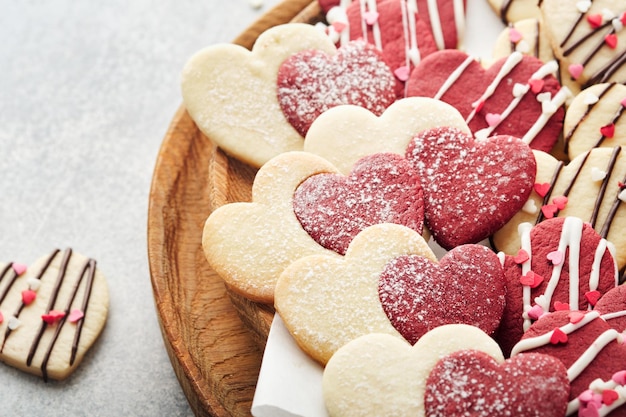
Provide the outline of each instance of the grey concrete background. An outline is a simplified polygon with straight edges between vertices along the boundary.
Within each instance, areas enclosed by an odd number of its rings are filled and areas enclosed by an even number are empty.
[[[112,305],[105,331],[79,368],[66,382],[46,382],[0,363],[0,416],[188,416],[192,414],[169,362],[159,330],[150,283],[146,247],[146,225],[149,187],[158,149],[175,110],[180,106],[179,74],[186,59],[197,50],[209,44],[230,41],[278,0],[265,0],[260,10],[252,7],[249,0],[151,1],[0,0],[0,261],[30,263],[54,249],[70,247],[96,259],[108,279]]]

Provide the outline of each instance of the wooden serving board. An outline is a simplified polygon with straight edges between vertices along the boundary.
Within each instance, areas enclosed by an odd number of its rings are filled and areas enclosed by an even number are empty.
[[[273,308],[251,302],[228,291],[221,279],[207,264],[201,246],[202,228],[209,214],[218,207],[229,202],[250,200],[251,186],[256,170],[227,156],[199,131],[182,106],[174,117],[160,149],[151,186],[148,217],[148,251],[151,279],[156,307],[165,345],[175,372],[196,416],[233,417],[250,416],[250,409],[262,358],[262,353],[273,315]],[[258,36],[269,27],[292,21],[312,23],[320,19],[320,10],[315,0],[287,0],[268,12],[237,38],[234,42],[250,49]]]

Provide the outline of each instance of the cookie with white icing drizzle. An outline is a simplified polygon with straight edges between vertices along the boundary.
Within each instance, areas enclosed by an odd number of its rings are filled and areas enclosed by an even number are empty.
[[[544,0],[541,4],[542,16],[556,56],[568,70],[571,78],[584,88],[595,84],[613,81],[623,83],[626,79],[626,33],[623,29],[626,21],[626,2],[622,0],[618,1],[608,0]]]
[[[554,75],[559,68],[555,61],[544,63],[536,58],[517,52],[497,61],[485,70],[477,59],[461,51],[447,50],[434,53],[423,59],[412,73],[407,85],[407,96],[431,97],[442,100],[454,106],[463,116],[474,134],[480,138],[496,135],[510,135],[520,138],[532,148],[550,152],[561,132],[564,113],[564,105],[571,95],[570,90],[561,87]]]
[[[602,314],[602,318],[609,323],[612,327],[621,332],[626,331],[626,285],[621,285],[609,291],[600,297],[593,308]]]
[[[534,226],[529,223],[524,223],[519,226],[520,251],[514,256],[505,256],[503,261],[507,286],[505,311],[496,337],[506,354],[535,320],[544,313],[558,309],[586,310],[592,308],[598,298],[617,286],[617,271],[609,242],[599,236],[590,225],[575,217],[549,219]]]
[[[45,379],[64,380],[75,370],[100,334],[106,322],[109,304],[109,294],[105,278],[97,267],[96,261],[66,248],[64,251],[56,250],[27,267],[18,263],[0,264],[0,360],[23,371],[41,376]]]
[[[600,236],[613,244],[615,248],[614,256],[619,270],[622,275],[626,264],[626,236],[623,232],[626,227],[626,166],[626,154],[621,146],[613,148],[595,148],[577,157],[567,165],[542,152],[534,151],[537,164],[537,177],[533,192],[524,208],[519,212],[504,226],[494,234],[492,242],[495,249],[514,256],[520,248],[518,230],[520,224],[526,222],[533,224],[541,222],[547,218],[573,216],[591,224]]]
[[[588,312],[564,310],[544,315],[531,326],[522,339],[513,349],[512,357],[529,352],[543,353],[558,358],[566,366],[571,389],[567,415],[573,415],[581,406],[581,397],[583,407],[588,405],[583,394],[598,386],[598,380],[616,382],[610,386],[617,396],[611,398],[609,403],[600,400],[598,406],[608,405],[600,415],[622,416],[626,410],[622,407],[624,400],[623,376],[619,382],[614,379],[618,374],[626,369],[626,344],[624,344],[624,335],[609,325],[597,310]],[[620,407],[613,413],[608,414],[612,409]],[[616,390],[619,385],[623,386]]]
[[[626,145],[626,116],[624,112],[626,104],[626,85],[615,83],[604,83],[591,86],[580,92],[573,100],[567,110],[564,122],[564,152],[572,159],[589,150],[598,147],[613,147]]]

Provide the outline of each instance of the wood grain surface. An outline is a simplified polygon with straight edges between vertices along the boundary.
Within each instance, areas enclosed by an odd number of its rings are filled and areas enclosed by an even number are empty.
[[[263,349],[273,314],[273,308],[252,303],[228,291],[221,279],[207,264],[201,246],[203,224],[213,209],[227,203],[237,201],[249,201],[251,185],[256,170],[228,157],[200,132],[182,106],[173,119],[161,147],[154,172],[150,195],[148,218],[148,254],[154,298],[165,345],[175,372],[196,416],[232,417],[250,416],[250,409],[261,362]],[[249,49],[261,33],[271,26],[292,21],[313,23],[320,18],[320,11],[315,0],[290,0],[282,3],[267,13],[233,41]]]

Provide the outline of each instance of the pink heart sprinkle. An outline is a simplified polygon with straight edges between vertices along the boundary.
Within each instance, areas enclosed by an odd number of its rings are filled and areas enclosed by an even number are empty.
[[[537,305],[535,305],[527,311],[527,314],[530,319],[534,320],[538,320],[544,313],[544,311],[541,306]]]
[[[622,370],[614,374],[613,373],[612,380],[620,385],[626,385],[626,370]]]
[[[620,104],[624,107],[626,107],[626,97],[620,101]]]
[[[520,278],[520,283],[523,285],[528,286],[531,288],[535,288],[539,286],[544,280],[545,279],[541,276],[537,274],[532,271],[528,271],[527,273]]]
[[[579,64],[571,64],[568,68],[568,70],[571,76],[574,80],[578,79],[581,75],[584,69],[583,65]]]
[[[584,313],[580,311],[571,311],[568,315],[570,323],[574,324],[578,323],[585,317],[585,313]]]
[[[612,49],[615,49],[617,45],[618,40],[617,35],[613,33],[614,34],[607,34],[604,39],[605,43]]]
[[[23,291],[22,292],[22,300],[25,305],[29,305],[30,304],[34,301],[36,297],[36,293],[34,291],[30,290],[25,290]]]
[[[580,407],[578,412],[578,416],[581,417],[599,417],[600,415],[597,407],[594,402],[588,402],[584,407]]]
[[[593,400],[594,393],[592,390],[588,389],[579,394],[578,399],[578,400],[584,404],[585,404]]]
[[[379,13],[374,11],[369,11],[362,14],[365,21],[368,25],[373,25],[377,22],[379,15]]]
[[[334,21],[331,25],[336,32],[339,33],[343,32],[346,28],[347,26],[345,23],[336,21],[335,23]]]
[[[408,80],[410,75],[410,67],[408,66],[400,66],[394,70],[394,74],[399,80],[404,82]]]
[[[557,250],[551,252],[547,254],[547,259],[551,261],[553,265],[559,265],[562,263],[563,259],[563,254],[561,251]]]
[[[487,123],[489,127],[493,127],[499,124],[501,120],[501,115],[496,113],[487,113],[485,117]]]
[[[0,322],[1,324],[4,320],[4,317],[1,311],[0,312]]]
[[[570,310],[570,306],[568,303],[564,303],[559,301],[555,301],[554,303],[554,307],[555,311],[565,311]]]
[[[568,202],[568,198],[565,196],[558,196],[553,199],[553,202],[556,206],[558,210],[563,210],[567,204]]]
[[[509,38],[512,43],[518,43],[523,37],[521,33],[521,32],[514,28],[510,28],[509,31]]]
[[[76,322],[84,317],[84,313],[79,309],[73,309],[70,313],[68,317],[68,319],[71,323],[75,323]]]
[[[16,263],[12,263],[12,267],[14,271],[18,276],[23,274],[27,269],[27,265]]]

